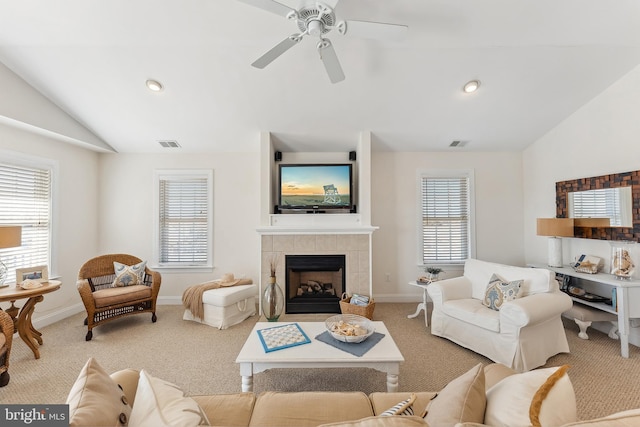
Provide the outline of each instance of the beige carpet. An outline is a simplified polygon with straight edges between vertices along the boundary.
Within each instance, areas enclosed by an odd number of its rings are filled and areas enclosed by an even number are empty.
[[[182,308],[178,306],[158,306],[158,323],[152,324],[148,314],[121,319],[96,328],[92,342],[85,342],[86,328],[83,324],[84,314],[79,314],[42,329],[44,344],[40,349],[41,359],[37,360],[19,337],[15,335],[10,368],[11,380],[8,386],[0,389],[0,403],[63,403],[83,364],[92,356],[109,372],[128,367],[139,369],[144,368],[157,376],[177,384],[189,394],[234,393],[240,391],[239,369],[234,360],[258,316],[226,330],[220,330],[208,326],[182,320]],[[546,366],[571,365],[569,372],[577,394],[579,417],[586,419],[640,406],[640,349],[632,345],[629,360],[620,356],[619,342],[600,332],[590,329],[588,342],[577,338],[577,327],[573,322],[565,321],[571,352],[551,358]],[[450,380],[465,372],[477,363],[491,363],[488,359],[440,338],[431,336],[421,315],[414,319],[407,319],[406,315],[414,311],[417,304],[393,304],[377,303],[374,319],[384,321],[405,358],[399,377],[401,391],[439,390]],[[365,368],[325,370],[316,369],[272,370],[254,376],[254,390],[258,392],[268,390],[292,391],[307,390],[361,390],[367,393],[386,390],[386,374]]]

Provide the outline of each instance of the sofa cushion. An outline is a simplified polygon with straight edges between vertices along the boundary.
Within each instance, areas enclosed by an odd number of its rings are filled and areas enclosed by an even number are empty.
[[[143,282],[145,273],[146,261],[139,262],[141,263],[130,266],[118,262],[114,262],[114,272],[116,277],[111,287],[117,287],[134,285]]]
[[[414,415],[413,405],[416,399],[415,393],[411,393],[411,395],[406,399],[394,405],[388,409],[379,414],[382,416],[397,416],[395,415],[409,416]]]
[[[484,297],[482,301],[485,306],[493,310],[499,311],[504,302],[512,301],[519,297],[523,280],[517,280],[508,282],[496,274],[493,274],[485,291]]]
[[[465,262],[464,271],[464,276],[468,278],[472,284],[472,297],[479,300],[483,300],[486,285],[494,273],[500,275],[505,281],[523,280],[521,288],[521,295],[522,297],[537,293],[554,291],[558,288],[554,273],[549,270],[541,268],[533,268],[512,266],[488,262],[475,259],[469,259]]]
[[[251,418],[249,426],[270,427],[314,427],[320,424],[342,421],[357,420],[374,415],[370,402],[366,394],[359,392],[315,392],[264,392],[258,395]]]
[[[185,396],[182,390],[173,384],[152,376],[144,370],[141,369],[136,393],[135,404],[131,412],[130,425],[138,427],[168,427],[182,425],[189,426],[208,425],[209,423],[204,413],[194,399]]]
[[[443,313],[447,315],[490,331],[496,332],[500,332],[500,319],[499,312],[494,310],[489,309],[483,305],[481,300],[474,299],[447,300],[441,307]]]
[[[340,422],[319,425],[318,427],[407,427],[428,426],[428,423],[422,418],[415,416],[405,416],[383,417],[371,416],[373,417],[367,417],[356,421]]]
[[[508,376],[487,391],[487,405],[484,423],[495,427],[520,425],[525,426],[531,425],[550,426],[557,426],[577,421],[577,412],[575,394],[570,380],[566,373],[567,366],[562,367],[545,368]]]
[[[562,427],[637,427],[640,423],[640,409],[629,410],[620,412],[601,418],[584,421],[580,421],[563,425]]]
[[[247,427],[249,424],[256,399],[255,393],[246,393],[205,395],[199,396],[192,396],[205,413],[211,426],[238,427]]]
[[[151,287],[144,285],[130,285],[132,286],[107,288],[96,291],[92,294],[97,308],[107,307],[112,305],[116,305],[136,300],[147,299],[151,297]]]
[[[94,358],[90,358],[83,367],[71,389],[66,402],[69,406],[69,426],[108,426],[127,425],[132,410],[123,392],[118,385],[97,362]]]
[[[254,296],[258,294],[258,288],[256,284],[248,284],[246,285],[237,285],[229,287],[222,287],[205,291],[202,296],[202,300],[203,304],[207,304],[219,307],[225,307]]]
[[[453,426],[458,423],[465,422],[483,422],[485,414],[486,399],[485,394],[485,383],[484,370],[482,364],[478,364],[459,377],[453,380],[434,398],[426,409],[427,411],[425,419],[429,425],[441,427]]]

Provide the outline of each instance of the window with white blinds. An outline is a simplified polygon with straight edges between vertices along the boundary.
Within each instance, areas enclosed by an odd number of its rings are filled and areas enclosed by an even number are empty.
[[[471,256],[471,208],[471,182],[468,172],[461,175],[421,175],[420,187],[421,191],[421,210],[420,214],[421,230],[421,248],[423,264],[456,264],[461,263]]]
[[[178,171],[164,172],[158,171],[157,176],[158,204],[158,227],[157,231],[158,241],[158,265],[167,267],[194,266],[211,266],[211,261],[212,175],[211,171]]]
[[[15,268],[22,268],[40,266],[50,266],[51,234],[52,178],[52,169],[49,165],[41,166],[15,164],[0,162],[0,225],[20,225],[22,229],[22,245],[18,247],[0,249],[0,258],[7,268],[7,282],[15,281]]]

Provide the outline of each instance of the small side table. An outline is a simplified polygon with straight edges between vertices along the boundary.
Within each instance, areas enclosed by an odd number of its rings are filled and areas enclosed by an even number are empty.
[[[32,321],[32,316],[36,304],[44,299],[43,295],[58,290],[61,286],[62,282],[55,280],[51,280],[43,282],[43,286],[38,288],[25,290],[14,285],[0,289],[0,302],[11,302],[11,307],[5,310],[12,318],[14,322],[14,331],[17,331],[22,339],[32,351],[36,359],[40,358],[38,346],[43,344],[42,333],[34,328]],[[13,304],[19,299],[28,299],[21,309],[20,309]]]
[[[407,284],[415,286],[423,289],[423,298],[422,302],[418,304],[415,313],[411,314],[406,317],[410,318],[414,318],[419,315],[420,311],[424,310],[425,322],[426,327],[429,327],[427,307],[428,298],[427,287],[432,282],[424,282],[412,281]]]

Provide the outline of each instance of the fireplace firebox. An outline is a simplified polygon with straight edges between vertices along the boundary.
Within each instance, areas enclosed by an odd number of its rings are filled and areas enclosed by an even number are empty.
[[[285,264],[286,277],[285,284],[285,297],[286,301],[285,308],[285,313],[339,313],[341,295],[346,292],[345,279],[345,255],[285,255]]]

